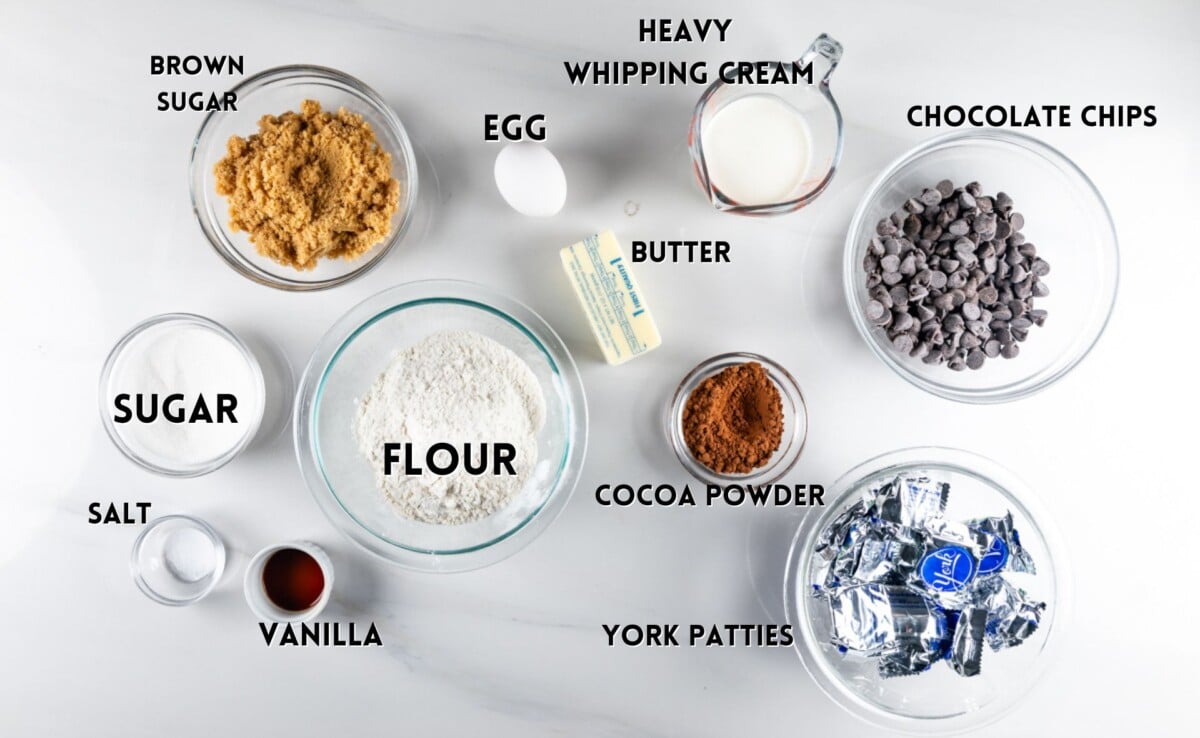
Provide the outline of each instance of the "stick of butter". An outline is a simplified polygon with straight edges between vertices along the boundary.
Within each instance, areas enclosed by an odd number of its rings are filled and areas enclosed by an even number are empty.
[[[661,345],[660,335],[642,293],[617,240],[610,230],[560,250],[561,260],[607,362],[615,366]]]

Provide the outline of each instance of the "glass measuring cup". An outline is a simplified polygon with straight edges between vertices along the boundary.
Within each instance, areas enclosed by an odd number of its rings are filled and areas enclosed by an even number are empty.
[[[696,179],[717,210],[744,215],[780,215],[800,209],[817,197],[830,183],[840,161],[843,145],[843,119],[829,88],[829,80],[841,57],[842,45],[825,34],[820,34],[797,62],[801,68],[811,64],[812,83],[759,85],[718,80],[707,89],[697,103],[692,116],[688,140],[688,146]],[[704,146],[705,130],[716,114],[731,103],[752,95],[774,96],[798,113],[807,129],[808,140],[807,165],[795,173],[796,184],[781,202],[740,202],[723,192],[714,184]],[[772,73],[789,64],[773,61],[769,66]]]

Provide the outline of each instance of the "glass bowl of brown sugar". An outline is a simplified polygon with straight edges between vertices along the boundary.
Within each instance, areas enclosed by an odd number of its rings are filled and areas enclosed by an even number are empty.
[[[806,404],[796,379],[779,364],[761,355],[745,352],[735,352],[714,356],[703,361],[688,373],[679,384],[668,406],[665,420],[667,436],[676,455],[689,473],[708,484],[765,485],[778,481],[795,465],[805,444],[808,425]]]
[[[324,67],[295,65],[270,69],[248,78],[231,90],[237,97],[237,110],[215,111],[206,116],[196,137],[191,154],[190,183],[193,208],[202,231],[218,255],[235,271],[254,282],[287,291],[315,291],[346,283],[377,267],[408,230],[418,193],[418,170],[414,151],[401,120],[378,93],[350,75]]]

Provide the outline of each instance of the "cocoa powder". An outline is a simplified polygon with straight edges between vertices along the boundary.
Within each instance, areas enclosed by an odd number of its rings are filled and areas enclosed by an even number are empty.
[[[780,445],[784,428],[784,415],[779,391],[763,366],[756,361],[728,367],[703,380],[690,394],[685,404],[682,421],[684,441],[694,457],[707,467],[720,474],[746,474],[766,464]]]

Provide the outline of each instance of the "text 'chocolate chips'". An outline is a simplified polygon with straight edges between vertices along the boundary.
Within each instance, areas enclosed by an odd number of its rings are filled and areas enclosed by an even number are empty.
[[[989,358],[1015,358],[1032,327],[1045,324],[1046,310],[1033,308],[1035,298],[1048,296],[1050,290],[1043,280],[1051,268],[1022,233],[1025,218],[1013,209],[1013,201],[1005,192],[987,197],[977,181],[957,189],[950,180],[943,180],[906,201],[901,208],[879,222],[863,261],[869,298],[864,311],[868,321],[885,331],[894,348],[927,364],[943,364],[956,371],[981,368]]]

